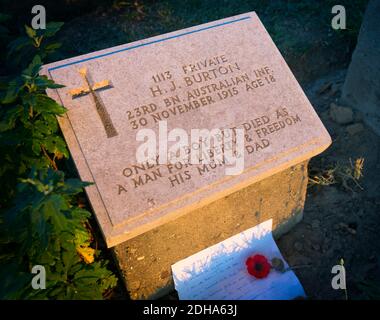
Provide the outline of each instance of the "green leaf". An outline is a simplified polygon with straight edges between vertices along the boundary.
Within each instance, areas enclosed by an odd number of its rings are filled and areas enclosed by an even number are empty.
[[[62,256],[63,264],[65,265],[67,272],[68,273],[69,273],[72,266],[81,261],[75,250],[75,246],[72,246],[72,250],[71,251],[65,250],[63,250]]]
[[[20,266],[15,263],[5,265],[1,265],[0,272],[0,277],[1,281],[0,286],[0,299],[4,300],[5,299],[20,299],[26,287],[30,286],[30,283],[32,278],[32,274],[30,273],[23,272],[20,270]]]
[[[20,105],[16,105],[16,106],[5,111],[0,123],[0,132],[3,132],[14,128],[16,124],[16,121],[20,116],[23,112],[23,107]]]
[[[61,137],[53,135],[52,135],[44,138],[44,140],[40,142],[45,148],[47,151],[55,155],[58,155],[63,156],[68,159],[68,149],[67,151],[66,145],[64,141]]]
[[[9,83],[4,97],[2,98],[1,103],[6,104],[13,103],[17,98],[19,93],[23,88],[24,82],[22,78],[21,77],[17,77]]]
[[[27,46],[32,46],[32,44],[31,39],[25,36],[20,36],[22,37],[17,38],[9,43],[8,47],[8,51],[7,58],[10,59],[14,59],[15,55],[18,56],[16,55],[20,54],[21,50]],[[19,60],[17,59],[16,59],[17,61]]]
[[[77,179],[67,179],[65,184],[63,188],[63,191],[67,194],[76,194],[82,192],[84,187],[86,187],[93,184],[94,183],[86,182],[82,182],[81,180]]]
[[[32,28],[26,25],[25,26],[25,30],[27,34],[30,38],[32,38],[36,37],[36,31]]]
[[[39,94],[35,96],[37,101],[36,104],[36,111],[43,113],[52,113],[56,115],[61,115],[65,113],[67,111],[63,106],[59,104],[54,100],[47,96],[43,94]]]
[[[47,76],[43,75],[38,77],[37,77],[34,82],[40,89],[44,89],[48,88],[53,89],[63,88],[65,86],[63,85],[57,84],[52,80],[48,79]]]
[[[38,156],[41,154],[41,141],[37,140],[33,140],[32,145],[32,150],[35,155]]]
[[[47,37],[51,37],[53,36],[60,30],[64,23],[62,22],[50,22],[48,23],[47,23],[45,32],[44,33],[45,36]]]
[[[91,238],[90,234],[89,233],[86,229],[81,229],[83,230],[76,230],[75,237],[75,242],[76,246],[87,246],[90,244]]]
[[[50,44],[49,44],[45,46],[45,50],[49,52],[53,52],[62,46],[62,44],[60,43],[52,43]]]
[[[26,69],[24,70],[23,75],[26,76],[32,77],[38,74],[39,71],[42,65],[41,57],[39,55],[35,55],[32,61]]]

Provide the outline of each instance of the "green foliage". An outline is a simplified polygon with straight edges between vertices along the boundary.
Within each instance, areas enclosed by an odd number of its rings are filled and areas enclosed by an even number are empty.
[[[26,69],[22,71],[20,75],[9,77],[7,81],[0,84],[1,91],[0,96],[1,105],[0,114],[0,151],[2,155],[0,162],[0,181],[10,186],[5,192],[9,194],[1,199],[2,203],[12,196],[17,177],[26,173],[31,167],[44,168],[51,165],[56,169],[55,159],[68,158],[68,152],[64,140],[57,134],[58,130],[56,116],[64,115],[65,109],[45,94],[45,90],[62,87],[46,77],[38,75],[42,62],[40,56],[36,55]]]
[[[50,22],[46,24],[46,29],[42,29],[36,30],[30,27],[25,25],[25,31],[26,35],[21,36],[15,39],[9,43],[8,50],[8,59],[10,63],[14,63],[18,66],[23,65],[24,61],[30,61],[35,55],[39,55],[43,61],[47,56],[54,54],[55,50],[59,48],[62,45],[59,43],[54,43],[44,42],[45,39],[53,37],[58,31],[62,27],[63,23],[61,22]]]
[[[3,186],[0,201],[0,299],[102,299],[104,292],[115,286],[118,279],[106,268],[106,262],[98,259],[99,251],[91,248],[92,236],[88,227],[88,218],[92,215],[86,210],[78,207],[76,196],[88,184],[75,179],[64,179],[64,173],[58,170],[57,160],[69,157],[66,145],[58,130],[57,118],[65,113],[65,108],[46,95],[46,89],[54,89],[62,87],[39,73],[43,59],[47,58],[59,45],[46,43],[43,40],[52,36],[60,29],[62,23],[49,23],[47,29],[37,32],[29,27],[25,28],[27,35],[10,42],[8,55],[20,63],[19,72],[1,79],[0,86],[0,182]],[[43,265],[46,270],[46,290],[34,290],[31,286],[31,270],[34,265]],[[9,34],[0,27],[0,36]],[[0,14],[0,23],[6,19]]]
[[[87,299],[101,299],[103,291],[116,285],[116,280],[112,273],[105,268],[103,263],[99,262],[84,264],[76,249],[82,245],[86,246],[89,240],[89,235],[85,225],[90,213],[73,204],[73,195],[79,193],[86,184],[75,179],[64,180],[64,174],[49,168],[40,170],[32,170],[28,178],[20,180],[14,205],[4,213],[1,234],[6,236],[0,240],[5,247],[2,256],[2,261],[5,265],[6,269],[10,271],[12,266],[18,268],[4,277],[12,280],[12,286],[14,281],[21,281],[25,286],[17,285],[23,289],[15,292],[6,287],[1,294],[6,298],[22,298]],[[46,269],[47,277],[46,290],[33,290],[29,284],[28,272],[19,280],[15,273],[22,274],[20,268],[30,270],[33,265],[43,265]]]

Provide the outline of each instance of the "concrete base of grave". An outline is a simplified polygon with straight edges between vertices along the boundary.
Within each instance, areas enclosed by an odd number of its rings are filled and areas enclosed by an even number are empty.
[[[118,245],[113,248],[116,259],[127,289],[132,299],[157,299],[175,290],[171,272],[171,265],[178,261],[254,226],[268,219],[273,218],[274,237],[278,237],[287,232],[302,219],[308,179],[307,168],[308,160],[263,180],[199,209],[193,211],[173,221]]]

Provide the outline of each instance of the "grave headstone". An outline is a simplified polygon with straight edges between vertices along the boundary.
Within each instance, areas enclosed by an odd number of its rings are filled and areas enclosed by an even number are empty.
[[[254,11],[225,19],[46,65],[42,72],[66,87],[47,92],[68,109],[66,116],[58,118],[60,125],[82,180],[94,182],[86,191],[108,246],[115,247],[114,251],[132,298],[152,298],[160,296],[172,288],[170,266],[177,261],[272,217],[275,233],[284,232],[301,219],[307,183],[307,161],[327,148],[331,142],[330,137],[269,35]],[[143,142],[137,136],[144,129],[151,129],[157,139],[157,150],[162,143],[170,144],[164,134],[177,127],[190,137],[193,129],[229,129],[233,132],[243,131],[244,148],[240,154],[245,164],[240,174],[226,175],[227,163],[204,163],[194,164],[161,162],[162,153],[153,161],[139,162],[136,155]]]

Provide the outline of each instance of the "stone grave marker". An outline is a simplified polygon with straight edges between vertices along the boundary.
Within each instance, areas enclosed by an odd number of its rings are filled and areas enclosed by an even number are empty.
[[[221,20],[45,65],[42,72],[64,87],[47,93],[68,109],[66,115],[59,118],[60,125],[82,180],[95,182],[85,190],[108,246],[112,246],[132,299],[160,297],[173,287],[169,267],[177,261],[272,217],[277,234],[284,232],[301,219],[307,184],[307,161],[324,150],[332,143],[330,137],[269,35],[254,11]],[[223,128],[243,131],[244,147],[243,151],[244,167],[240,174],[226,175],[227,164],[211,164],[161,163],[162,152],[153,162],[137,162],[136,153],[143,143],[136,138],[141,129],[152,129],[158,138],[157,149],[162,142],[169,143],[163,133],[179,127],[190,136],[190,130]]]

